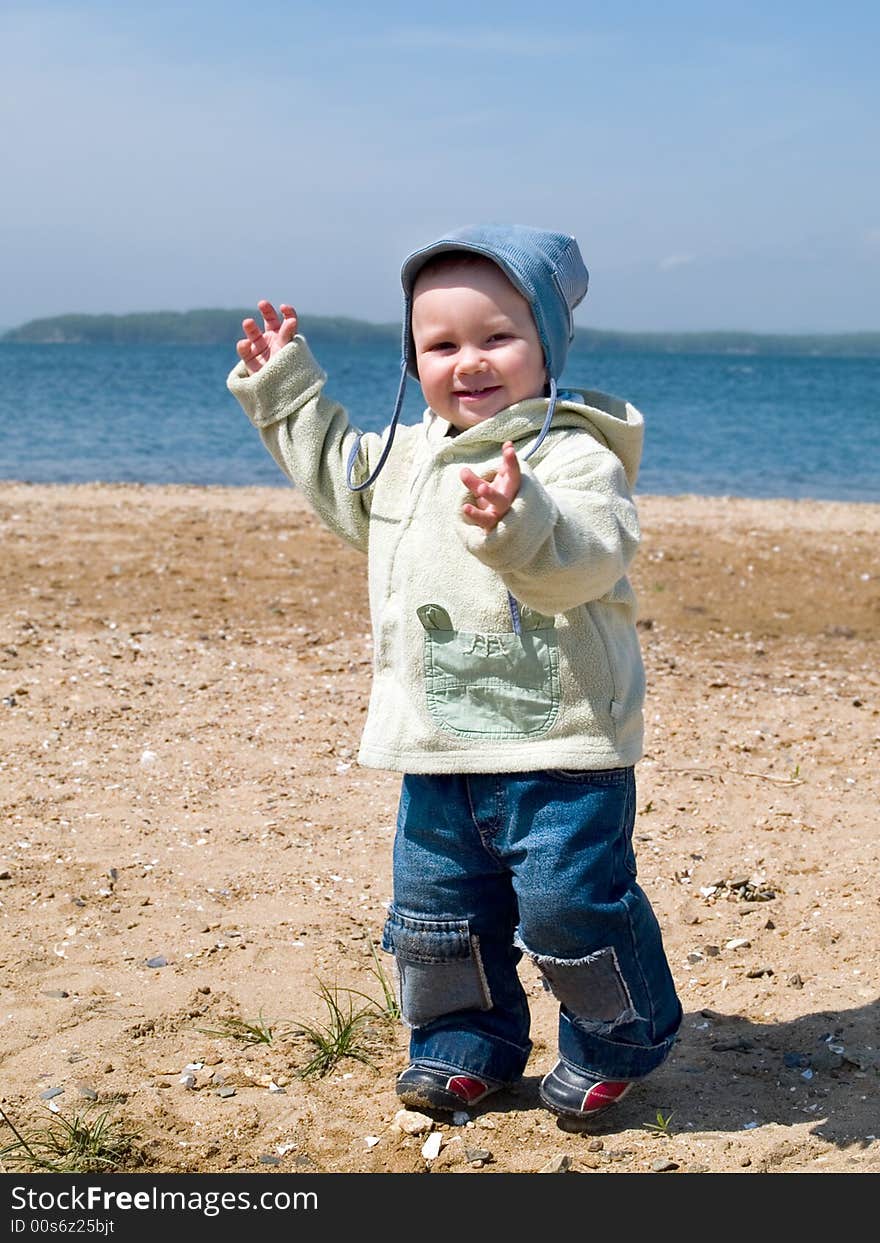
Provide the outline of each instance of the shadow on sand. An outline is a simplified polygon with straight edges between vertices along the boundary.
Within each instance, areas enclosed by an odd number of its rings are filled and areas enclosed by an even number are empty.
[[[678,1039],[668,1061],[646,1081],[640,1092],[629,1097],[604,1120],[598,1117],[588,1128],[596,1135],[653,1122],[658,1111],[675,1116],[675,1131],[739,1132],[770,1124],[793,1125],[811,1121],[810,1134],[843,1148],[865,1148],[880,1131],[880,998],[857,1009],[820,1011],[786,1022],[759,1023],[741,1016],[708,1009],[686,1012]],[[507,1099],[493,1098],[491,1109],[535,1109],[540,1076],[527,1075]]]

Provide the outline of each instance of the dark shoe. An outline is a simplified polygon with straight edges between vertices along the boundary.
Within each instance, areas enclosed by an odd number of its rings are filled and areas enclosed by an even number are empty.
[[[561,1060],[542,1080],[539,1090],[539,1097],[546,1107],[561,1118],[573,1121],[588,1121],[615,1105],[627,1094],[633,1085],[633,1081],[620,1081],[604,1080],[573,1069]]]
[[[446,1071],[416,1064],[412,1064],[399,1075],[396,1082],[396,1094],[408,1107],[452,1111],[472,1108],[502,1085],[490,1084],[480,1078],[460,1072],[451,1075]]]

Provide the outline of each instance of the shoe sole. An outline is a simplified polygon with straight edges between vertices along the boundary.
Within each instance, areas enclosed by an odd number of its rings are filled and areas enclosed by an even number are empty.
[[[500,1088],[490,1087],[479,1096],[468,1101],[450,1090],[425,1084],[404,1084],[396,1087],[396,1095],[405,1105],[416,1108],[436,1110],[450,1112],[467,1111],[482,1103],[487,1097],[500,1090]]]
[[[435,1093],[429,1090],[407,1089],[397,1092],[398,1099],[408,1107],[416,1109],[430,1109],[448,1112],[453,1112],[470,1108],[465,1102],[451,1094],[443,1094],[442,1099],[439,1091]]]

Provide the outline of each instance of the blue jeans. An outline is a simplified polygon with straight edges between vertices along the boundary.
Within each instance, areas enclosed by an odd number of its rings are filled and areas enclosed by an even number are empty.
[[[410,1061],[439,1068],[470,1073],[499,1085],[521,1077],[531,1051],[529,1007],[516,967],[524,953],[533,960],[559,1004],[558,1045],[560,1057],[574,1067],[607,1079],[636,1079],[648,1074],[665,1059],[674,1041],[682,1016],[654,912],[637,882],[632,838],[635,810],[635,781],[633,769],[482,774],[406,775],[403,780],[393,855],[393,896],[383,934],[383,948],[396,956],[403,1019],[410,1027]]]

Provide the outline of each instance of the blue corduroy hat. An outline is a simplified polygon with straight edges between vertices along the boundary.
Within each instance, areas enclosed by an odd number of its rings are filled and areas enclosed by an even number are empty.
[[[549,378],[560,378],[574,332],[573,311],[587,293],[589,277],[575,238],[566,234],[526,226],[489,224],[460,229],[411,254],[402,265],[401,278],[405,299],[403,335],[403,349],[409,374],[417,378],[411,327],[411,307],[414,284],[419,271],[429,259],[446,252],[463,251],[481,255],[497,264],[530,305],[544,353]]]
[[[573,311],[587,293],[589,278],[576,239],[567,234],[521,225],[486,224],[466,227],[452,232],[409,255],[402,264],[401,279],[404,295],[402,339],[401,380],[385,446],[376,467],[368,479],[357,486],[350,482],[360,442],[352,448],[347,467],[348,484],[353,491],[361,491],[372,484],[382,468],[390,450],[403,402],[407,375],[418,378],[411,324],[413,290],[418,273],[429,259],[447,252],[463,251],[481,255],[497,264],[529,304],[535,321],[547,368],[550,401],[542,430],[526,457],[535,451],[548,431],[556,405],[557,381],[561,374],[574,333]]]

